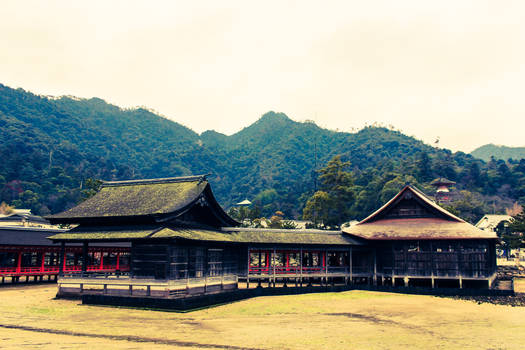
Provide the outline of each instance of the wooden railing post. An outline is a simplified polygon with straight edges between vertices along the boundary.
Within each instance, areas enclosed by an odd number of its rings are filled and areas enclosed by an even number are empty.
[[[43,250],[41,256],[41,262],[40,269],[40,273],[44,273],[45,269],[45,256],[46,252],[47,251]]]

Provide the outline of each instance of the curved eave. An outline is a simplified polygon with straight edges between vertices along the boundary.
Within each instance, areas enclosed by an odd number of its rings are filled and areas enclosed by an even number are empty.
[[[209,204],[212,205],[213,208],[217,218],[219,218],[224,223],[221,227],[235,227],[240,226],[240,223],[238,222],[225,212],[221,205],[217,201],[211,189],[211,184],[210,186],[209,182],[203,192],[207,195]]]
[[[384,241],[391,240],[460,240],[483,239],[498,239],[497,234],[481,230],[465,222],[455,222],[439,219],[430,219],[422,218],[420,219],[393,219],[355,225],[349,228],[344,228],[343,231],[347,234],[367,240],[380,240]]]

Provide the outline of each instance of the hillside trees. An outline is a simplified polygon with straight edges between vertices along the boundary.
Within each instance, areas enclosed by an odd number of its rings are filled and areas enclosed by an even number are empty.
[[[74,205],[86,196],[86,179],[117,180],[138,179],[212,173],[209,179],[219,202],[226,207],[247,198],[254,202],[260,200],[261,215],[269,217],[279,209],[288,218],[298,218],[317,188],[311,174],[320,167],[324,167],[337,153],[349,162],[353,180],[351,206],[352,218],[361,219],[379,207],[399,187],[406,183],[404,176],[410,176],[428,193],[427,185],[433,178],[445,177],[457,182],[456,188],[474,193],[483,204],[496,203],[495,212],[503,212],[505,207],[514,202],[525,203],[525,160],[484,162],[467,154],[432,147],[396,131],[381,127],[366,127],[355,133],[338,132],[321,128],[311,122],[296,122],[282,113],[268,112],[253,124],[230,136],[210,131],[200,135],[185,127],[142,108],[123,109],[96,98],[88,99],[65,97],[54,99],[35,95],[20,89],[11,89],[0,84],[0,200],[12,205],[30,206],[36,214],[56,213]],[[322,201],[325,195],[319,195],[315,200]]]
[[[516,249],[520,247],[523,243],[525,231],[525,205],[520,212],[513,216],[509,223],[504,222],[500,223],[503,225],[497,227],[498,234],[502,239],[506,248],[507,258],[511,249]]]
[[[320,225],[326,228],[336,228],[353,217],[351,210],[355,196],[353,186],[353,179],[352,174],[347,170],[350,166],[350,162],[342,162],[339,154],[329,161],[325,168],[319,170],[320,191],[317,191],[308,201],[303,212],[303,219],[312,220],[316,225]]]

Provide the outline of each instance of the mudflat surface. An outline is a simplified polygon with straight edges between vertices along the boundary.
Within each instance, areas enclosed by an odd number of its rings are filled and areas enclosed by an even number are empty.
[[[523,349],[525,342],[525,308],[437,297],[363,291],[263,297],[185,313],[80,305],[78,301],[55,300],[56,286],[52,285],[29,286],[0,288],[0,348],[5,349],[187,349],[199,348],[216,349]]]

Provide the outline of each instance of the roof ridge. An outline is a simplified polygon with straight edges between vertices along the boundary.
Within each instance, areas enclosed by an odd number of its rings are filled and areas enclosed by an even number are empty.
[[[298,234],[340,234],[343,232],[340,230],[331,230],[309,229],[290,229],[268,228],[262,228],[240,227],[222,227],[220,231],[227,232],[266,232],[275,233]]]
[[[189,176],[181,177],[171,177],[167,178],[147,179],[131,180],[113,181],[105,181],[100,187],[112,187],[127,186],[147,184],[177,183],[184,182],[194,182],[199,181],[199,183],[207,180],[207,176],[212,174],[204,174],[202,175]]]

